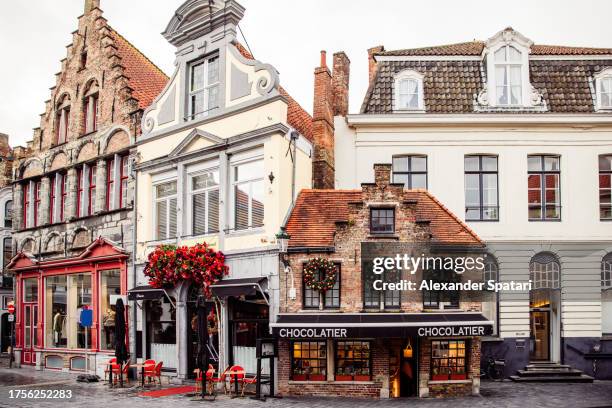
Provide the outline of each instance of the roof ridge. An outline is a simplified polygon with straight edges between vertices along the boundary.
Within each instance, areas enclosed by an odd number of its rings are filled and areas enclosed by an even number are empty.
[[[149,58],[137,47],[132,43],[125,37],[116,30],[109,24],[107,22],[106,26],[121,39],[127,43],[131,48],[141,56],[158,71],[158,72],[166,77],[166,79],[169,79],[168,75],[160,68]]]
[[[413,190],[419,193],[423,193],[427,196],[433,201],[449,215],[463,227],[469,234],[479,242],[482,243],[484,242],[481,239],[465,222],[460,219],[442,203],[434,196],[428,191],[424,189],[419,189]]]
[[[475,40],[450,43],[442,44],[425,46],[405,48],[390,50],[385,50],[379,53],[375,53],[374,55],[383,55],[387,53],[394,52],[409,50],[423,50],[433,48],[451,47],[452,46],[472,44],[483,44],[486,43],[482,40],[478,40],[474,39]]]

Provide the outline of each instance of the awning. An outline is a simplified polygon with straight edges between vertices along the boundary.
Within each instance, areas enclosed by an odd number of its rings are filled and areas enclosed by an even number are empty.
[[[267,281],[267,278],[263,277],[259,277],[255,278],[225,279],[214,284],[210,287],[214,295],[220,298],[244,296],[250,296],[260,292],[266,301],[268,301],[263,288]]]
[[[276,322],[270,324],[273,334],[281,338],[356,338],[365,337],[380,338],[397,337],[404,338],[409,336],[430,337],[448,337],[481,336],[492,334],[493,323],[480,313],[469,312],[423,313],[343,313],[321,314],[279,314]]]
[[[162,298],[166,294],[164,289],[156,288],[146,285],[136,287],[128,291],[128,300],[134,301],[147,300],[156,300]]]

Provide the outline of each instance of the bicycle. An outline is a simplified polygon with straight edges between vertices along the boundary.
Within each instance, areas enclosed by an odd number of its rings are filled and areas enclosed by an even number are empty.
[[[488,357],[485,363],[484,369],[481,366],[481,371],[480,378],[487,378],[494,381],[503,381],[504,377],[505,365],[505,359],[495,359],[492,357]]]

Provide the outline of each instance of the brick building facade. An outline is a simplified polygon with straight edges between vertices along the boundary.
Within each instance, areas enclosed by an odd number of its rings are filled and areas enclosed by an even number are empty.
[[[83,350],[98,351],[112,348],[114,326],[114,303],[127,289],[128,281],[132,279],[130,254],[133,250],[134,223],[133,214],[134,193],[131,150],[140,132],[140,120],[145,109],[162,89],[167,81],[167,76],[106,22],[98,0],[85,0],[84,14],[78,18],[78,27],[73,33],[50,95],[26,155],[14,162],[14,244],[17,255],[9,267],[16,276],[18,299],[18,310],[16,322],[18,359],[21,363],[56,369],[84,369]],[[78,325],[78,315],[85,305],[94,309],[94,322],[85,345],[83,328]],[[94,266],[89,258],[95,248],[105,248],[106,263]],[[130,339],[135,343],[133,330]]]
[[[279,339],[279,392],[285,395],[314,395],[376,397],[471,395],[479,393],[480,353],[480,337],[489,330],[491,323],[481,313],[481,298],[467,293],[442,294],[421,290],[377,290],[370,262],[373,253],[391,255],[412,249],[413,253],[476,257],[483,254],[484,246],[478,237],[430,194],[423,190],[407,190],[400,184],[390,183],[391,165],[378,164],[374,166],[375,182],[362,184],[362,190],[303,190],[299,196],[286,224],[289,240],[284,272],[280,273],[281,303],[277,322],[271,324],[273,332]],[[332,288],[324,292],[312,289],[305,279],[304,271],[308,264],[319,258],[335,264],[337,276]],[[381,282],[414,282],[417,286],[430,271],[420,270],[415,273],[394,270],[380,275]],[[474,270],[461,275],[459,281],[479,281],[483,270]],[[423,327],[433,331],[422,332]]]

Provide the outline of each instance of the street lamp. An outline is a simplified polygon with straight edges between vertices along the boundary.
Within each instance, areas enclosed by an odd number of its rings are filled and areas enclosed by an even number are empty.
[[[276,234],[276,238],[279,252],[281,254],[286,254],[287,252],[289,240],[291,237],[286,231],[286,227],[281,227],[279,233]]]
[[[291,237],[287,232],[285,227],[281,227],[279,233],[276,234],[276,238],[281,261],[283,264],[285,273],[291,281],[291,286],[288,291],[288,295],[290,299],[295,300],[296,298],[296,291],[293,276],[290,265],[289,258],[287,253],[288,249],[288,244]]]

